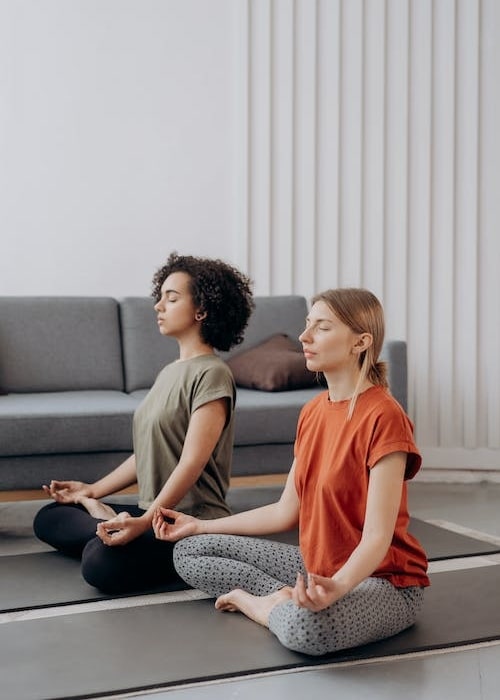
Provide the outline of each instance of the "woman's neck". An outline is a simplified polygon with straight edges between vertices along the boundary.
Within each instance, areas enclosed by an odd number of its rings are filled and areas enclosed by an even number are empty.
[[[215,353],[214,349],[211,345],[201,342],[191,342],[185,343],[179,342],[179,360],[187,360],[192,359],[199,356],[208,355],[214,355]]]
[[[330,401],[337,402],[351,399],[357,387],[359,376],[354,376],[350,375],[346,376],[340,376],[324,375],[327,383],[329,396]],[[366,379],[365,379],[359,388],[359,394],[374,385]]]

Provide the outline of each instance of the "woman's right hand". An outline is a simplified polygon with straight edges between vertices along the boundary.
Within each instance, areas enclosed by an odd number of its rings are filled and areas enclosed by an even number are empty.
[[[166,508],[160,507],[154,513],[152,521],[152,525],[156,538],[164,541],[175,542],[186,537],[202,533],[202,521],[189,515]]]
[[[42,487],[46,494],[58,503],[78,503],[82,497],[93,497],[91,485],[83,482],[75,481],[62,481],[52,480],[49,485],[43,485]]]

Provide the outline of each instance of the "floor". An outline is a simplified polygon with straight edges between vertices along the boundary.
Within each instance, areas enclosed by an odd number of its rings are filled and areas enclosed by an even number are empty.
[[[310,693],[317,699],[335,698],[340,700],[401,700],[439,700],[448,695],[456,700],[497,700],[500,696],[500,641],[494,643],[368,662],[355,662],[305,670],[272,673],[250,678],[240,678],[143,693],[115,696],[144,700],[227,700],[274,699],[301,700]],[[410,510],[415,517],[442,524],[471,535],[475,532],[488,535],[496,542],[500,537],[500,483],[451,484],[415,482],[410,487]],[[30,525],[32,516],[42,504],[37,500],[23,503],[0,502],[0,555],[42,550],[43,546],[33,538]],[[483,558],[434,563],[435,571],[441,566],[463,568],[484,563]],[[75,605],[65,610],[61,609],[32,613],[52,615],[74,612]],[[495,555],[489,559],[491,564],[500,564],[500,555]],[[130,604],[141,604],[140,600],[127,599]],[[0,622],[12,619],[1,615]]]

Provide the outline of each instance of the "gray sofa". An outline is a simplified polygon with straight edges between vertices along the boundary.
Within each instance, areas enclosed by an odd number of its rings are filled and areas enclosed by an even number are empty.
[[[71,478],[92,482],[120,463],[132,450],[132,413],[152,384],[159,370],[177,357],[177,342],[158,334],[151,298],[118,299],[99,297],[0,297],[0,490],[35,489],[52,478]],[[250,475],[288,472],[291,463],[296,422],[301,406],[319,391],[320,387],[271,392],[238,387],[233,475]],[[283,333],[296,339],[303,328],[308,306],[303,296],[256,297],[256,307],[246,331],[243,344],[222,355],[226,359],[257,345],[274,334]],[[389,378],[392,392],[405,408],[407,400],[406,347],[404,341],[389,341],[384,345],[384,356],[389,364]]]

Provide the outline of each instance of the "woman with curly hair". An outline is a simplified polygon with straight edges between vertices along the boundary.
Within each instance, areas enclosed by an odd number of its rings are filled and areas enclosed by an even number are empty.
[[[301,340],[308,370],[323,374],[328,387],[304,406],[299,417],[293,464],[280,500],[260,508],[205,522],[170,509],[160,508],[153,518],[153,528],[159,540],[177,542],[174,554],[175,568],[187,583],[216,597],[216,608],[223,611],[238,611],[272,631],[286,648],[315,656],[371,642],[396,634],[414,623],[423,602],[423,590],[428,584],[426,555],[419,542],[408,532],[407,482],[420,469],[421,457],[414,441],[412,424],[397,401],[389,393],[384,362],[378,361],[384,335],[383,310],[377,298],[368,290],[347,288],[326,291],[314,297]],[[299,547],[258,537],[290,529],[299,525]]]
[[[180,508],[203,520],[230,514],[225,498],[229,483],[234,433],[234,410],[236,391],[231,371],[215,351],[224,351],[241,342],[253,305],[250,280],[235,268],[221,261],[172,253],[165,264],[154,274],[152,295],[160,334],[176,338],[179,348],[179,359],[169,364],[160,372],[148,394],[135,412],[133,422],[134,453],[108,475],[93,483],[54,480],[43,490],[56,502],[43,506],[34,519],[34,531],[39,538],[62,552],[82,559],[82,575],[88,583],[108,593],[131,592],[164,584],[177,579],[172,560],[173,544],[156,539],[152,527],[153,515],[159,507]],[[104,503],[101,499],[136,483],[140,496],[137,505]]]

